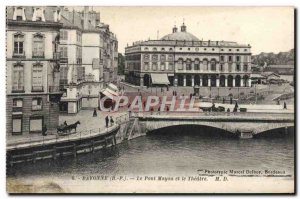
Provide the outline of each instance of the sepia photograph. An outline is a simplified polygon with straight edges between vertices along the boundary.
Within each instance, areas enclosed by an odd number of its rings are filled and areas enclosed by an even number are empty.
[[[295,36],[296,10],[290,6],[92,6],[29,6],[15,5],[6,7],[6,71],[6,108],[6,193],[11,194],[295,194],[295,154],[296,112],[295,89],[296,85]]]

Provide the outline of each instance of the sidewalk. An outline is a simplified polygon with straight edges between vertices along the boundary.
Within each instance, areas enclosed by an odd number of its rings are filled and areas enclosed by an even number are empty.
[[[47,136],[43,136],[40,134],[31,134],[19,136],[11,136],[6,139],[6,143],[7,147],[16,147],[16,146],[20,147],[21,145],[33,143],[45,143],[58,140],[67,139],[71,139],[76,138],[79,136],[84,136],[91,135],[95,133],[104,132],[106,128],[105,125],[105,118],[108,114],[109,117],[112,116],[116,126],[117,117],[126,114],[125,112],[101,112],[97,109],[97,117],[93,117],[93,110],[82,110],[76,115],[59,116],[59,125],[63,124],[65,120],[69,125],[74,123],[77,121],[81,121],[77,128],[77,132],[69,135],[63,136],[58,136],[56,132],[48,132]],[[109,128],[111,125],[109,122]]]

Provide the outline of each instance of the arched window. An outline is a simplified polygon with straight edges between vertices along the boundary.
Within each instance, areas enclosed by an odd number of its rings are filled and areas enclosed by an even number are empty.
[[[200,62],[198,58],[196,58],[194,62],[194,70],[200,70]]]
[[[165,48],[161,48],[161,51],[165,51]]]
[[[149,50],[148,47],[145,47],[144,50],[147,51]]]
[[[183,70],[183,59],[181,58],[179,59],[178,60],[178,70]]]
[[[203,59],[203,66],[204,70],[208,70],[208,60],[207,59]]]
[[[44,38],[42,34],[38,33],[33,36],[33,46],[32,57],[44,57]]]
[[[173,55],[168,55],[168,61],[173,61]]]
[[[155,47],[151,50],[156,51],[157,51],[157,48]]]
[[[191,70],[192,68],[191,64],[191,60],[189,59],[187,59],[186,62],[186,70]]]
[[[236,64],[236,71],[240,71],[240,64]]]
[[[165,55],[161,55],[160,57],[161,61],[165,61],[166,60],[166,56]]]
[[[248,70],[248,65],[246,64],[244,64],[243,68],[246,73]]]
[[[173,51],[173,48],[169,48],[169,51]]]
[[[211,71],[216,71],[216,61],[217,60],[213,59],[211,61]]]

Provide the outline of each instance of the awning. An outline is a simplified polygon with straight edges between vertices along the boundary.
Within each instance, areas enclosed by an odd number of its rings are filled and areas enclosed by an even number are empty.
[[[152,84],[156,84],[167,85],[171,83],[169,82],[167,74],[155,74],[151,73]]]
[[[114,99],[114,95],[113,95],[107,90],[105,90],[101,92],[102,94],[110,99]]]
[[[108,89],[109,88],[114,91],[117,92],[118,91],[118,87],[115,85],[111,83],[109,83],[108,85]]]
[[[108,88],[104,89],[109,92],[111,94],[115,96],[118,96],[118,93]]]

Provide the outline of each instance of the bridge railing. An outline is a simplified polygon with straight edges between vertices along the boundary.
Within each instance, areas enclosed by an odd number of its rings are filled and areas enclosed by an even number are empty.
[[[110,126],[106,127],[97,128],[85,130],[65,135],[60,135],[56,133],[48,134],[48,136],[36,136],[35,138],[31,137],[28,139],[22,142],[7,145],[7,147],[11,150],[38,145],[55,144],[64,141],[68,141],[85,139],[94,136],[107,133],[108,132],[112,130],[111,128],[115,126],[116,127],[120,124],[111,124]]]
[[[276,113],[256,112],[201,112],[189,111],[191,112],[185,111],[177,111],[161,112],[155,111],[157,112],[142,112],[132,113],[132,117],[138,117],[157,116],[219,116],[234,117],[253,118],[259,117],[261,118],[265,117],[272,118],[280,118],[284,119],[285,118],[289,118],[293,117],[293,113]]]

